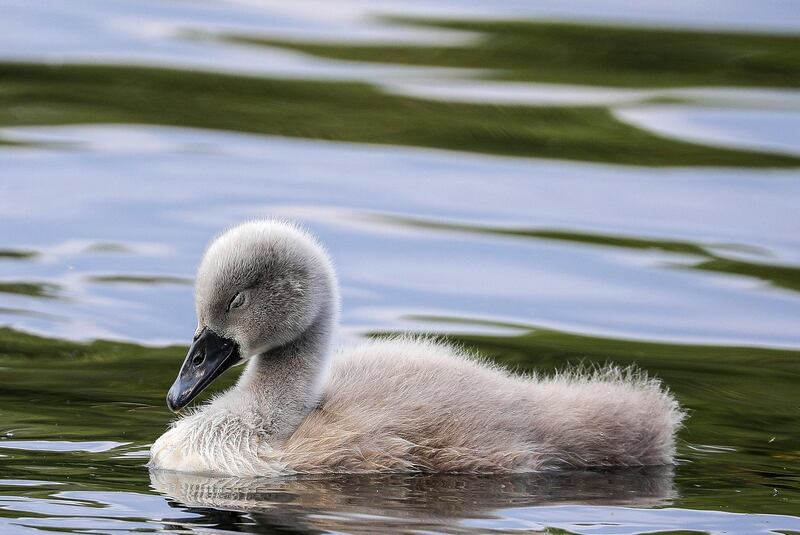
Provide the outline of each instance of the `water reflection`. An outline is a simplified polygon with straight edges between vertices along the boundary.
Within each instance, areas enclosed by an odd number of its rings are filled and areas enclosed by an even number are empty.
[[[494,476],[437,475],[343,476],[320,478],[275,479],[261,478],[217,478],[163,471],[150,471],[152,488],[178,502],[175,506],[200,514],[201,518],[189,520],[191,524],[213,524],[220,529],[230,528],[239,523],[248,523],[248,531],[263,531],[267,526],[329,532],[343,531],[404,532],[423,530],[456,532],[467,529],[467,522],[494,519],[500,509],[580,504],[649,507],[666,505],[676,496],[673,486],[673,472],[671,466],[601,472],[575,472]],[[233,511],[247,514],[236,516]]]
[[[309,223],[330,248],[344,283],[344,324],[353,331],[432,327],[408,318],[420,314],[481,318],[595,334],[703,343],[799,345],[794,322],[800,308],[797,292],[763,286],[757,278],[791,289],[800,257],[794,213],[800,187],[795,171],[688,169],[663,170],[500,158],[396,148],[377,148],[186,129],[120,125],[6,129],[22,139],[69,141],[83,147],[79,151],[20,149],[0,152],[0,164],[9,170],[0,204],[7,225],[0,228],[0,241],[8,249],[41,251],[41,261],[0,261],[0,279],[17,280],[22,262],[28,279],[58,285],[67,299],[38,299],[16,294],[8,307],[71,317],[71,327],[33,317],[18,317],[17,326],[66,337],[110,337],[159,342],[183,342],[194,327],[191,287],[179,284],[93,284],[96,276],[190,278],[211,234],[246,217],[285,216]],[[745,257],[750,263],[696,265],[720,244],[737,244],[739,252],[718,252],[719,257]],[[132,252],[111,254],[92,251],[91,243],[121,243]],[[504,235],[501,229],[533,229],[529,236]],[[676,270],[674,265],[691,265],[696,269]],[[106,187],[113,174],[114,189]]]
[[[645,106],[619,109],[614,112],[616,117],[635,126],[649,130],[665,136],[717,146],[734,147],[794,154],[800,154],[800,112],[793,110],[735,109],[677,106]]]
[[[402,533],[417,532],[434,533],[523,532],[559,530],[581,534],[662,532],[683,529],[694,531],[748,535],[800,529],[800,519],[791,516],[760,514],[747,515],[717,511],[692,510],[669,507],[677,497],[671,467],[653,467],[603,472],[574,472],[495,476],[434,475],[398,476],[338,476],[326,478],[274,479],[216,478],[160,471],[150,472],[152,487],[172,500],[169,504],[183,513],[194,513],[196,517],[172,520],[173,529],[212,528],[259,533],[287,530],[309,533]]]

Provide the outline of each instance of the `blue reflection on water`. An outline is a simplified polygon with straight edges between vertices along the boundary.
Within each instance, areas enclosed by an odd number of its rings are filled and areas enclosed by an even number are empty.
[[[9,307],[38,310],[66,318],[66,323],[33,316],[13,317],[15,324],[68,337],[121,337],[154,342],[183,341],[193,328],[191,287],[179,283],[113,284],[95,282],[93,278],[120,275],[190,277],[210,235],[247,217],[284,216],[307,222],[332,250],[345,288],[344,325],[351,330],[424,327],[406,316],[423,313],[445,316],[466,316],[612,336],[727,344],[800,345],[792,320],[800,315],[800,296],[793,292],[768,288],[754,279],[671,268],[698,261],[690,255],[599,247],[518,237],[424,230],[377,218],[382,214],[504,227],[558,229],[685,240],[702,244],[735,244],[752,248],[755,261],[797,262],[800,257],[794,199],[800,198],[800,186],[793,171],[699,170],[660,170],[471,156],[453,153],[288,140],[225,133],[156,127],[89,126],[81,127],[10,129],[5,132],[26,140],[69,142],[65,148],[21,149],[0,152],[0,162],[7,175],[1,207],[6,219],[0,238],[6,246],[41,250],[41,259],[26,263],[26,279],[55,283],[62,288],[63,300],[8,296]],[[0,278],[19,275],[19,262],[0,262]],[[116,243],[110,252],[93,245]]]

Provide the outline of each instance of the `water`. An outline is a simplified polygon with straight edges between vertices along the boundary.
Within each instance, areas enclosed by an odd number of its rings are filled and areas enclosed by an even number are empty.
[[[690,9],[675,3],[580,2],[492,3],[492,9],[461,0],[425,4],[348,2],[153,2],[146,0],[47,2],[5,0],[0,25],[0,334],[0,532],[353,532],[742,533],[800,533],[800,217],[800,113],[800,19],[788,2],[750,2]],[[676,467],[494,477],[425,476],[235,479],[152,473],[144,467],[149,446],[171,419],[163,401],[195,326],[191,287],[194,269],[210,237],[235,221],[261,216],[291,217],[309,226],[329,247],[344,286],[341,343],[398,331],[434,332],[516,368],[547,371],[582,362],[635,363],[664,380],[692,413],[679,438]],[[588,28],[550,20],[626,22],[624,29]],[[428,17],[412,25],[378,15]]]

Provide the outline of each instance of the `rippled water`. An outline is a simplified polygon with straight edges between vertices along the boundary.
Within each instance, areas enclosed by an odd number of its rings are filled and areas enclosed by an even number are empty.
[[[462,0],[417,5],[398,2],[207,2],[134,0],[53,2],[5,0],[0,21],[0,326],[0,532],[347,532],[750,533],[800,533],[800,92],[800,19],[789,2],[739,2],[734,6],[615,2],[501,2],[486,6]],[[501,477],[427,476],[234,479],[147,472],[147,449],[171,418],[163,401],[195,326],[191,287],[195,265],[210,237],[235,221],[262,216],[292,217],[308,225],[329,247],[344,287],[341,343],[397,331],[434,332],[518,369],[551,370],[582,362],[634,363],[665,380],[692,414],[680,438],[677,467]]]

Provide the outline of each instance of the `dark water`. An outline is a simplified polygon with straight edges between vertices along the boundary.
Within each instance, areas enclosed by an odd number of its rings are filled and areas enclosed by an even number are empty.
[[[695,9],[687,3],[555,2],[481,4],[458,0],[425,4],[348,2],[32,1],[3,1],[0,6],[0,326],[0,532],[376,533],[800,533],[800,19],[790,2],[746,2]],[[517,369],[546,371],[580,363],[635,363],[666,382],[692,414],[680,436],[676,467],[500,477],[430,476],[234,479],[147,472],[147,448],[171,419],[163,401],[194,328],[191,279],[209,237],[232,223],[259,216],[289,217],[305,223],[327,243],[341,277],[344,302],[340,343],[398,331],[435,332]]]

